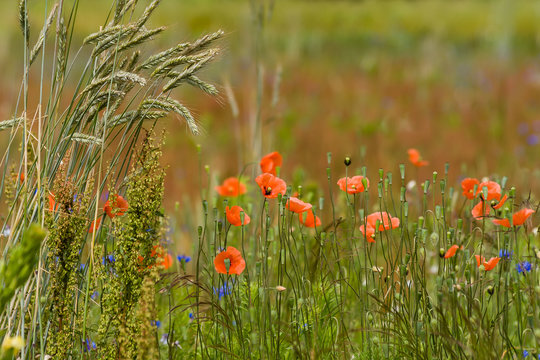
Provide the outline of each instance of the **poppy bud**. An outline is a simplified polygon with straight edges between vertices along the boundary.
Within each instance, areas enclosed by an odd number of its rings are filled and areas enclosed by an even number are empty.
[[[445,253],[445,249],[441,248],[440,247],[439,253],[439,257],[442,258],[444,257]]]
[[[351,165],[351,158],[348,156],[346,156],[344,160],[345,167],[346,165],[347,167]]]
[[[459,265],[455,265],[454,267],[454,271],[457,272],[459,272],[460,268]]]
[[[454,284],[454,288],[458,291],[460,291],[462,289],[460,284],[456,284],[455,286]]]
[[[494,291],[494,287],[490,285],[491,286],[488,286],[486,290],[489,295],[493,295]]]
[[[277,287],[276,285],[276,290],[280,292],[285,291],[286,289],[286,288],[280,285],[278,285]]]

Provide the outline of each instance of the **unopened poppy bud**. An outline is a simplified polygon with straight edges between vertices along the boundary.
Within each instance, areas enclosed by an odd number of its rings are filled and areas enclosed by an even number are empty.
[[[286,288],[280,285],[278,285],[277,287],[276,285],[276,290],[280,292],[285,291],[286,289]]]
[[[434,171],[433,174],[433,183],[435,184],[437,177],[438,174],[437,171]]]
[[[209,165],[205,165],[204,169],[205,167],[205,171],[208,175],[210,171],[210,169]]]
[[[454,284],[454,288],[459,291],[462,289],[461,285],[460,284],[456,284],[455,286]]]
[[[348,156],[346,156],[344,160],[345,167],[346,165],[347,167],[351,165],[351,158]]]
[[[441,248],[439,250],[439,255],[442,259],[444,257],[445,253],[445,249]]]
[[[410,254],[406,254],[405,257],[405,263],[409,263],[411,256]]]
[[[486,290],[489,295],[493,295],[494,291],[494,287],[490,285],[491,286],[488,286]]]
[[[454,271],[457,272],[459,272],[460,268],[459,265],[455,265],[454,267]]]

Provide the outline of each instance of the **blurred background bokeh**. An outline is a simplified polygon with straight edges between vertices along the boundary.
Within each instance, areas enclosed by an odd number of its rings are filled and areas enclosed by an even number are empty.
[[[221,56],[205,73],[205,79],[218,85],[221,95],[216,99],[189,88],[178,90],[175,96],[191,109],[204,129],[202,136],[193,137],[181,121],[172,117],[159,124],[168,130],[164,163],[168,165],[166,206],[198,202],[200,169],[209,164],[210,177],[203,176],[204,187],[211,186],[225,177],[238,175],[262,153],[278,150],[284,155],[283,173],[296,183],[326,185],[326,152],[333,152],[337,176],[344,176],[342,160],[345,155],[352,155],[354,170],[367,165],[368,176],[377,178],[379,167],[398,174],[398,164],[407,162],[407,148],[416,147],[431,164],[414,175],[423,181],[435,170],[442,174],[446,162],[450,163],[450,178],[455,181],[465,176],[508,176],[509,184],[538,191],[540,183],[540,2],[511,0],[412,1],[216,0],[163,0],[150,25],[165,25],[169,28],[150,45],[162,49],[219,29],[225,30]],[[22,72],[22,35],[18,28],[17,1],[2,1],[0,5],[0,119],[11,117],[21,84]],[[85,36],[97,30],[96,24],[104,24],[111,7],[111,0],[81,0],[71,51],[76,54]],[[51,1],[29,1],[31,28],[40,29]],[[259,115],[262,126],[259,139],[254,124]],[[201,161],[197,154],[197,144],[201,145]]]

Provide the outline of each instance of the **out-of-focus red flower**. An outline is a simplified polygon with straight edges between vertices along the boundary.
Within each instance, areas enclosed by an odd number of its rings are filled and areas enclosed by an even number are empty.
[[[227,221],[231,224],[235,226],[237,226],[246,225],[250,223],[250,218],[240,206],[232,206],[230,209],[228,205],[226,208],[226,213]],[[242,225],[241,216],[241,212],[244,212],[244,222]]]
[[[222,185],[215,186],[216,191],[218,192],[220,196],[235,197],[246,193],[247,190],[245,185],[239,179],[235,177],[229,177],[223,181]]]
[[[49,211],[54,212],[58,211],[59,205],[60,204],[56,204],[55,197],[55,195],[51,192],[49,191],[48,199],[49,207]]]
[[[221,252],[215,257],[214,262],[215,268],[218,273],[227,274],[233,274],[240,275],[244,270],[246,265],[245,261],[242,256],[241,252],[232,246],[228,246],[226,250]],[[229,261],[229,267],[228,272],[225,262],[227,258]]]
[[[129,205],[127,201],[121,196],[116,194],[112,194],[106,202],[104,206],[104,210],[107,215],[112,219],[116,216],[123,216],[128,209]]]
[[[302,224],[307,227],[314,228],[321,225],[321,221],[319,217],[314,215],[312,208],[311,208],[304,213],[299,214],[299,219]]]
[[[475,186],[476,186],[478,190],[478,186],[480,183],[478,179],[474,178],[466,178],[461,182],[461,186],[463,191],[463,195],[467,197],[469,199],[474,199],[476,195],[475,191]]]
[[[474,218],[478,220],[484,217],[489,215],[491,209],[489,203],[481,200],[479,203],[475,205],[471,211],[471,213]],[[483,211],[482,209],[483,206]]]
[[[99,229],[102,218],[100,217],[99,217],[93,221],[92,222],[88,231],[89,233],[93,233]]]
[[[276,175],[276,167],[281,167],[282,163],[282,157],[280,153],[276,151],[273,152],[268,154],[262,157],[261,161],[260,162],[261,171],[264,173],[272,173],[270,174]]]
[[[306,203],[302,201],[296,197],[290,197],[286,204],[286,208],[295,213],[299,214],[304,212],[312,208],[312,204]]]
[[[459,248],[459,246],[457,245],[452,245],[446,252],[444,255],[444,257],[445,259],[453,257],[456,253]]]
[[[534,210],[528,208],[524,208],[519,211],[514,213],[512,216],[512,220],[513,226],[518,226],[523,225],[528,218],[534,213]],[[509,219],[504,218],[506,219],[494,219],[491,221],[495,224],[503,226],[509,228],[511,227]]]
[[[255,180],[261,189],[263,195],[267,198],[276,198],[280,194],[284,195],[286,191],[286,183],[281,179],[269,173],[265,173],[258,176]]]
[[[399,218],[392,216],[386,212],[375,212],[367,216],[366,220],[366,224],[360,226],[360,230],[366,237],[368,242],[376,242],[373,238],[375,234],[375,230],[378,222],[379,222],[379,231],[389,230],[391,229],[398,228],[400,224]]]
[[[345,191],[350,194],[354,194],[366,191],[369,187],[369,181],[367,177],[365,178],[366,182],[366,188],[362,181],[364,178],[363,176],[355,176],[351,178],[346,177],[339,179],[337,183],[342,191]]]
[[[422,160],[421,156],[418,150],[413,148],[412,148],[408,150],[408,154],[409,160],[414,166],[419,167],[427,166],[430,162]]]
[[[478,268],[479,267],[482,265],[484,265],[485,270],[488,271],[492,270],[498,263],[500,260],[500,258],[499,257],[495,257],[491,258],[488,262],[486,262],[484,257],[483,256],[475,255],[477,263]]]

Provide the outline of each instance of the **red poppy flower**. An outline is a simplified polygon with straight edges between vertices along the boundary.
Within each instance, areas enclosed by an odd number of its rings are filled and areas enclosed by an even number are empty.
[[[290,197],[286,204],[286,208],[295,213],[299,214],[304,212],[312,208],[312,204],[306,203],[302,201],[296,197]]]
[[[214,262],[215,268],[218,273],[227,274],[233,274],[240,275],[244,271],[246,264],[242,256],[241,252],[232,246],[228,246],[226,251],[222,251],[215,257]],[[229,260],[229,268],[227,273],[227,267],[225,263],[226,258]]]
[[[367,226],[367,233],[366,231],[366,227],[365,225],[361,225],[360,228],[361,233],[365,236],[367,241],[373,243],[375,242],[374,238],[375,234],[375,230],[374,227]]]
[[[276,167],[281,167],[282,163],[282,156],[276,151],[273,152],[268,154],[263,157],[260,162],[261,171],[264,173],[270,173],[274,175],[276,175]]]
[[[238,178],[234,177],[229,177],[223,181],[223,184],[215,187],[216,190],[219,194],[221,196],[235,197],[246,193],[247,191],[246,187]]]
[[[534,213],[534,210],[527,208],[526,208],[514,213],[512,216],[512,222],[514,226],[518,226],[523,225],[528,218]],[[509,219],[504,218],[506,219],[494,219],[491,221],[495,224],[503,226],[509,228],[511,227]]]
[[[151,255],[149,255],[153,258],[157,258],[155,264],[151,264],[151,265],[147,267],[150,268],[155,265],[162,266],[166,269],[170,268],[172,266],[173,262],[172,256],[168,253],[166,251],[161,245],[156,245],[152,247]],[[138,259],[141,264],[144,260],[143,256],[139,256]]]
[[[244,212],[244,223],[243,225],[246,225],[250,223],[250,218],[240,206],[232,206],[230,209],[228,205],[226,208],[226,213],[227,221],[231,224],[235,226],[241,226],[242,224],[241,217],[241,212]]]
[[[49,191],[48,199],[49,205],[49,211],[54,212],[58,210],[59,206],[59,204],[56,204],[55,199],[55,195],[51,192]]]
[[[321,221],[319,217],[314,215],[313,211],[314,210],[310,209],[303,213],[299,214],[299,219],[302,224],[307,227],[314,228],[321,225]]]
[[[467,197],[469,199],[474,199],[476,195],[475,191],[474,193],[475,185],[476,185],[478,190],[478,185],[480,184],[479,180],[474,178],[466,178],[461,182],[461,186],[463,191],[463,195]]]
[[[375,242],[373,238],[375,234],[375,230],[378,222],[379,222],[379,231],[390,230],[399,227],[400,223],[399,218],[393,217],[386,212],[375,212],[367,216],[366,220],[366,224],[360,226],[360,230],[367,238],[368,242]]]
[[[99,217],[93,221],[92,222],[88,231],[89,233],[93,233],[95,231],[99,229],[101,221],[102,220],[101,217]]]
[[[412,148],[408,150],[408,154],[409,160],[414,166],[419,167],[427,166],[430,162],[422,160],[419,151],[416,149]]]
[[[255,180],[260,187],[263,195],[267,198],[276,198],[280,194],[284,195],[286,191],[286,183],[281,179],[269,173],[265,173],[258,176]]]
[[[475,205],[471,211],[472,216],[476,219],[478,220],[484,217],[489,215],[491,209],[489,203],[481,200],[478,204]],[[484,208],[483,213],[482,210],[482,205]]]
[[[109,197],[104,206],[104,210],[108,216],[112,219],[116,216],[123,216],[129,207],[128,203],[121,195],[114,194]]]
[[[453,257],[456,253],[459,248],[459,246],[457,245],[452,245],[446,252],[444,255],[444,257],[445,259]]]
[[[369,181],[366,177],[366,189],[362,181],[364,178],[363,176],[355,176],[351,178],[346,177],[339,179],[337,183],[342,191],[346,191],[350,194],[354,194],[366,191],[369,186]]]
[[[485,270],[488,271],[492,270],[498,263],[500,260],[500,258],[498,257],[491,258],[488,262],[486,262],[484,257],[483,256],[475,255],[477,263],[478,268],[479,267],[482,265],[484,265]]]

